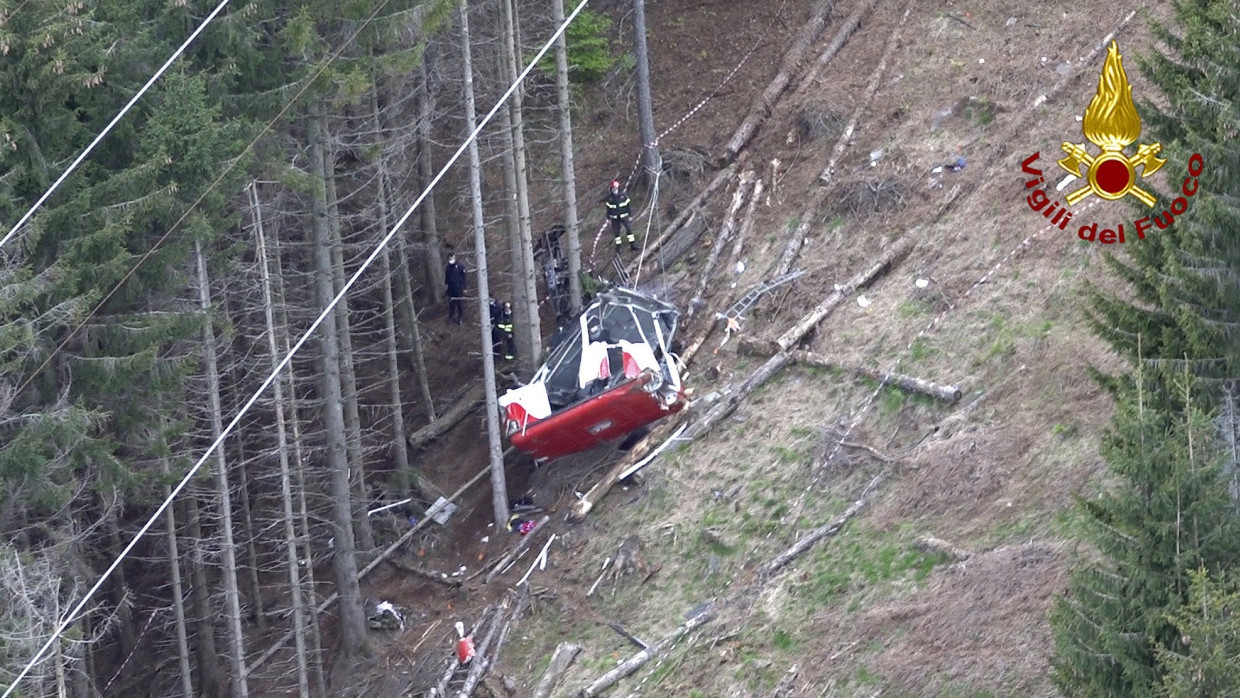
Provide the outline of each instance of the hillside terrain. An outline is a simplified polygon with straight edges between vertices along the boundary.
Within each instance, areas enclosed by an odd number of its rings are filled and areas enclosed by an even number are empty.
[[[1079,138],[1079,118],[1096,88],[1103,36],[1115,31],[1136,94],[1147,96],[1131,55],[1153,48],[1145,23],[1162,9],[1117,3],[875,3],[842,49],[801,89],[803,65],[741,159],[766,187],[741,253],[715,269],[705,299],[708,309],[681,331],[686,342],[771,268],[804,215],[816,216],[795,266],[806,275],[759,302],[726,345],[717,332],[689,372],[699,407],[737,387],[765,359],[737,352],[744,339],[773,339],[905,234],[916,244],[909,256],[831,315],[804,346],[837,364],[905,374],[961,388],[963,398],[951,405],[830,369],[792,366],[767,382],[706,438],[671,449],[609,497],[580,525],[560,520],[615,456],[610,449],[546,466],[528,480],[533,497],[556,514],[521,561],[488,585],[474,579],[460,596],[392,570],[371,581],[368,591],[443,621],[470,620],[522,575],[553,532],[544,567],[529,574],[536,601],[505,645],[497,670],[514,695],[529,695],[561,641],[584,648],[554,695],[569,695],[638,651],[611,623],[651,644],[712,601],[719,617],[687,634],[613,690],[623,696],[1050,695],[1048,612],[1074,556],[1072,502],[1102,486],[1098,445],[1111,405],[1087,373],[1120,365],[1087,329],[1080,300],[1090,284],[1108,286],[1101,248],[1046,224],[1027,210],[1021,161],[1039,150],[1043,167],[1057,156],[1060,141]],[[657,127],[664,130],[706,98],[761,37],[758,47],[721,91],[659,144],[664,151],[709,153],[691,182],[662,177],[658,215],[665,224],[711,177],[729,136],[770,79],[810,12],[810,2],[649,3]],[[604,86],[588,93],[577,143],[581,198],[632,165],[635,114]],[[685,307],[735,188],[730,185],[707,202],[709,226],[700,247],[672,269],[644,268],[641,278]],[[449,570],[499,558],[513,541],[486,530],[486,493],[478,493],[458,544],[426,559],[429,566]],[[424,677],[438,676],[453,635],[445,623],[414,625],[392,640],[391,652],[422,651]],[[838,517],[860,498],[867,504],[838,531],[767,580],[756,571],[805,533]],[[478,428],[470,421],[443,448],[478,455],[448,485],[481,467],[483,450],[466,446]],[[810,56],[820,53],[858,3],[840,2]],[[807,210],[828,161],[838,161],[823,211]],[[1099,221],[1131,219],[1127,204],[1103,202],[1084,214]],[[582,230],[592,236],[602,213],[596,204]],[[839,138],[854,113],[860,117],[850,138]],[[630,563],[621,575],[608,564],[619,556]],[[938,169],[962,156],[964,170]]]

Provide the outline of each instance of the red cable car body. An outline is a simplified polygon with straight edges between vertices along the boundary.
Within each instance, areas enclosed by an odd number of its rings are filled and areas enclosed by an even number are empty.
[[[530,383],[505,394],[499,401],[506,432],[511,443],[540,462],[584,451],[626,436],[685,407],[687,400],[675,359],[669,349],[678,314],[672,306],[629,289],[615,289],[600,294],[590,306],[568,327]]]

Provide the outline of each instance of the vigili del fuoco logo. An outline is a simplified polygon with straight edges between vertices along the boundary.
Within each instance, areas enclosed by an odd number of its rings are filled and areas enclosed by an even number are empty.
[[[1043,187],[1047,181],[1041,170],[1033,167],[1041,153],[1035,153],[1022,161],[1022,172],[1035,177],[1026,182],[1025,188],[1034,190],[1025,198],[1031,210],[1039,212],[1062,230],[1066,230],[1073,213],[1068,209],[1091,195],[1114,202],[1130,195],[1152,209],[1157,199],[1138,184],[1166,165],[1166,160],[1158,157],[1163,147],[1158,143],[1139,143],[1135,155],[1128,156],[1123,151],[1139,139],[1142,125],[1132,97],[1132,92],[1116,42],[1111,40],[1096,93],[1083,115],[1082,130],[1086,139],[1102,151],[1094,156],[1084,144],[1064,142],[1061,148],[1067,156],[1057,161],[1059,166],[1072,175],[1056,188],[1061,189],[1075,178],[1083,178],[1087,184],[1064,196],[1066,205],[1052,199]],[[1187,210],[1189,198],[1197,192],[1197,179],[1204,167],[1202,156],[1194,153],[1187,164],[1188,177],[1182,181],[1181,193],[1161,215],[1142,217],[1130,225],[1140,240],[1152,228],[1165,229]],[[1105,244],[1126,242],[1125,224],[1099,230],[1097,222],[1079,226],[1078,236],[1083,240]]]

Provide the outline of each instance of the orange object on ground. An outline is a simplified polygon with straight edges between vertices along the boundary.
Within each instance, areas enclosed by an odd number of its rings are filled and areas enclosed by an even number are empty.
[[[458,661],[462,664],[467,664],[475,655],[475,649],[472,637],[463,637],[458,641],[457,650]]]

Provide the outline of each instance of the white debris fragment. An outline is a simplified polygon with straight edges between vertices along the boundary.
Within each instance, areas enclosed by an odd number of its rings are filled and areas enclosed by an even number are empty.
[[[1014,26],[1017,22],[1017,17],[1010,17],[1005,23],[1005,27],[1010,27]]]
[[[1076,117],[1076,121],[1080,122],[1083,121],[1083,117],[1081,115],[1077,115]]]
[[[869,307],[871,305],[871,301],[867,299],[863,294],[857,297],[857,301],[860,307],[865,308]]]
[[[842,290],[842,286],[838,284],[834,284],[834,291],[838,291],[837,292]]]
[[[1043,94],[1038,96],[1034,101],[1032,107],[1035,108],[1047,101],[1047,96]]]
[[[485,536],[481,538],[481,543],[485,543],[484,544],[489,542],[489,536]]]
[[[1056,189],[1057,191],[1061,191],[1070,183],[1076,179],[1079,179],[1075,175],[1068,174],[1057,184]]]
[[[979,64],[984,64],[985,62],[984,58],[979,58]]]
[[[918,279],[914,282],[917,288],[924,288],[928,287],[929,281],[925,279]]]
[[[742,274],[745,270],[745,264],[743,260],[741,260],[736,263],[735,272],[737,274]]]
[[[878,160],[882,158],[883,154],[884,154],[882,149],[876,149],[878,150],[871,151],[869,155],[870,161],[870,166],[872,167],[876,166]]]
[[[937,174],[941,173],[944,169],[943,165],[938,165],[940,166],[937,166],[931,170],[931,174]]]

